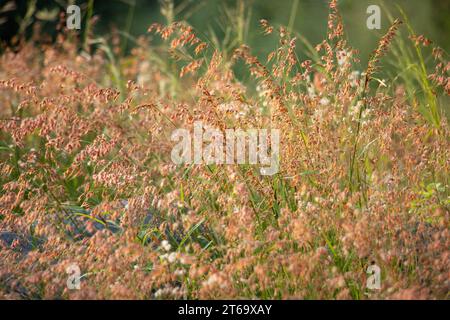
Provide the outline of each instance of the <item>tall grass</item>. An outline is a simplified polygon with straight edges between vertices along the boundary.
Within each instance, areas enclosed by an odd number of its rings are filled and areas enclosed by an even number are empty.
[[[293,30],[293,16],[286,28],[261,20],[261,37],[272,37],[279,43],[263,61],[246,45],[251,11],[242,0],[234,7],[224,7],[223,23],[225,38],[206,31],[197,33],[186,21],[177,22],[179,12],[186,9],[164,0],[162,8],[168,24],[151,24],[148,35],[134,40],[129,54],[125,53],[128,44],[118,41],[128,31],[114,32],[110,38],[92,36],[88,15],[84,36],[79,42],[66,29],[51,46],[40,43],[37,35],[0,55],[0,102],[3,106],[0,123],[0,296],[4,298],[98,298],[177,299],[181,298],[342,299],[449,298],[449,132],[444,102],[449,100],[447,54],[436,47],[432,54],[427,41],[413,32],[405,15],[391,24],[363,71],[356,51],[349,46],[336,1],[330,1],[327,39],[315,46]],[[174,165],[170,158],[172,131],[176,128],[190,128],[197,119],[216,128],[277,128],[281,130],[280,170],[275,176],[261,176],[256,165]],[[382,290],[367,289],[367,267],[376,263],[382,270]],[[80,291],[68,289],[66,267],[76,263],[82,270]],[[306,50],[310,60],[300,60],[299,50]]]

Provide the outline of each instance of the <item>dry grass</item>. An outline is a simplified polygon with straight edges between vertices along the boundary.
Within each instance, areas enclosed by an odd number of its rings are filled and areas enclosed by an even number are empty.
[[[342,299],[449,298],[449,157],[450,150],[449,127],[443,110],[449,93],[449,64],[442,50],[433,50],[437,68],[429,72],[422,57],[429,42],[415,34],[409,43],[396,41],[397,30],[407,28],[395,21],[374,52],[367,69],[360,77],[355,71],[357,52],[348,46],[339,14],[334,1],[330,2],[329,37],[317,46],[310,60],[299,61],[296,54],[297,39],[285,29],[262,21],[262,36],[279,37],[279,47],[263,62],[245,45],[234,46],[231,54],[199,39],[187,23],[153,24],[150,31],[167,40],[159,46],[142,37],[130,55],[118,59],[119,44],[115,40],[110,48],[104,41],[89,53],[77,51],[79,44],[71,33],[61,33],[55,43],[49,46],[36,38],[5,51],[0,58],[0,160],[0,298],[113,298],[183,298]],[[170,159],[172,129],[191,126],[196,119],[220,128],[277,128],[281,130],[281,170],[276,176],[260,176],[257,167],[246,165],[207,165],[174,166]],[[402,76],[381,80],[376,78],[390,49],[408,45],[417,50],[407,83]],[[366,268],[374,262],[382,269],[382,290],[366,289]],[[81,290],[68,290],[66,266],[76,262],[82,270]],[[236,66],[245,64],[248,75],[245,82],[234,76]]]

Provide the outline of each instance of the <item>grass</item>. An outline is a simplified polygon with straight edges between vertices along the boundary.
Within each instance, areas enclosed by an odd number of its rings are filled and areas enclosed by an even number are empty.
[[[349,46],[335,0],[330,3],[327,39],[315,46],[293,29],[295,16],[290,17],[287,28],[261,21],[261,37],[273,37],[279,44],[265,60],[260,60],[245,43],[253,27],[249,25],[251,10],[240,0],[235,7],[224,7],[224,37],[196,32],[186,21],[174,22],[175,11],[183,9],[166,0],[162,7],[168,24],[153,24],[148,35],[135,40],[126,30],[114,31],[111,37],[94,37],[90,24],[93,4],[90,0],[82,39],[64,29],[51,46],[40,41],[38,35],[5,49],[0,56],[0,103],[5,106],[0,113],[0,230],[13,236],[0,236],[0,298],[45,299],[125,299],[216,299],[223,298],[290,299],[448,299],[448,268],[450,188],[449,183],[448,75],[448,55],[415,33],[400,9],[398,13],[403,23],[391,16],[392,27],[385,33],[366,67],[360,64],[357,51]],[[280,171],[272,176],[261,176],[256,165],[174,165],[170,159],[172,130],[189,127],[197,120],[219,128],[280,128]],[[373,263],[381,268],[382,290],[366,289],[367,269]],[[73,263],[81,268],[81,290],[68,290],[66,268]],[[300,60],[300,50],[304,49],[310,60]],[[129,20],[136,9],[130,1]]]

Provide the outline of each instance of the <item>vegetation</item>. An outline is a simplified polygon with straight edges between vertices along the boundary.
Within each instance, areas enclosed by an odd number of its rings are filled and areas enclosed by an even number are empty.
[[[32,299],[124,299],[183,299],[253,298],[264,299],[447,299],[449,290],[449,215],[450,211],[448,95],[450,91],[448,54],[423,36],[416,34],[401,11],[379,43],[365,67],[358,61],[358,52],[349,46],[336,0],[329,3],[328,34],[324,41],[315,46],[289,27],[271,25],[267,20],[260,20],[261,36],[276,39],[278,46],[262,61],[244,41],[250,27],[244,3],[228,10],[229,28],[224,39],[197,34],[186,21],[172,22],[174,6],[164,5],[167,24],[151,24],[148,35],[136,39],[130,54],[124,54],[118,30],[108,39],[66,30],[62,19],[56,42],[49,44],[36,29],[32,38],[5,49],[0,57],[0,297]],[[177,128],[190,128],[197,119],[216,128],[280,128],[280,171],[274,176],[261,176],[256,165],[174,165],[171,160],[171,132]],[[366,288],[367,268],[374,263],[381,268],[381,290]],[[74,263],[81,268],[81,289],[68,289],[66,268]],[[299,50],[310,57],[305,60],[299,58]]]

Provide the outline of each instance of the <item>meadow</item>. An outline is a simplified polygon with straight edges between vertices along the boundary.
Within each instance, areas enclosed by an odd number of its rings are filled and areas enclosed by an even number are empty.
[[[366,63],[350,45],[337,0],[329,1],[326,38],[314,44],[292,28],[261,19],[257,26],[250,26],[244,1],[228,8],[226,37],[220,40],[197,30],[185,20],[175,22],[172,1],[162,2],[165,22],[149,23],[148,34],[127,41],[133,44],[126,53],[120,29],[112,29],[108,38],[92,33],[93,19],[88,18],[81,32],[66,29],[65,15],[61,15],[56,39],[48,39],[36,23],[31,38],[19,37],[0,52],[0,299],[448,299],[450,286],[450,188],[449,184],[450,148],[449,121],[450,65],[447,52],[425,36],[416,33],[402,10],[383,13],[390,19]],[[261,175],[258,164],[176,164],[171,160],[172,132],[180,127],[191,130],[196,120],[221,130],[259,128],[280,130],[279,171],[273,175]],[[249,28],[258,36],[276,44],[265,57],[244,42]],[[374,265],[379,272],[380,289],[367,286]],[[80,285],[73,289],[68,280],[75,276]]]

